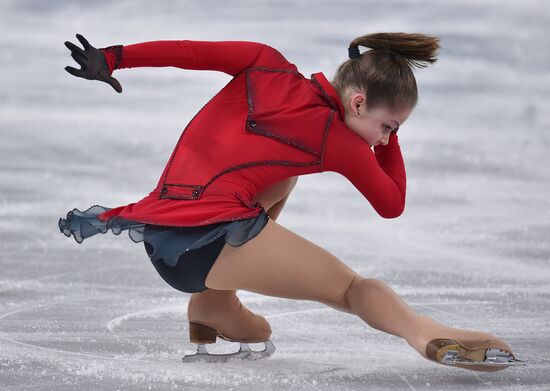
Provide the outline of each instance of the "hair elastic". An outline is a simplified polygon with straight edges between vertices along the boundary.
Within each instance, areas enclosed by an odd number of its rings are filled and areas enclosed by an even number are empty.
[[[360,51],[358,46],[353,46],[348,48],[348,52],[349,58],[353,58],[360,57],[361,55]]]

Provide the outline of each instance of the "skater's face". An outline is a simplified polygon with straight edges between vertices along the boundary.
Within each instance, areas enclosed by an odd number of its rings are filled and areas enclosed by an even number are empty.
[[[378,145],[387,145],[391,131],[396,131],[407,119],[412,112],[412,108],[408,108],[397,110],[391,110],[381,107],[377,107],[373,109],[369,108],[364,94],[360,93],[355,93],[350,96],[346,110],[345,121],[346,125],[365,140],[372,147]]]

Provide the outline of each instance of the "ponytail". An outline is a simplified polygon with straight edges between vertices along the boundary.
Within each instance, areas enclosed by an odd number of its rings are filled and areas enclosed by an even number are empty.
[[[367,107],[370,109],[381,106],[391,110],[398,110],[404,108],[414,108],[418,100],[416,81],[412,71],[413,67],[422,68],[437,61],[436,52],[439,48],[439,38],[416,33],[412,34],[404,33],[373,33],[356,38],[349,45],[350,58],[339,66],[332,83],[345,105],[351,92],[358,90],[366,93]],[[371,49],[362,54],[358,50],[359,45]]]

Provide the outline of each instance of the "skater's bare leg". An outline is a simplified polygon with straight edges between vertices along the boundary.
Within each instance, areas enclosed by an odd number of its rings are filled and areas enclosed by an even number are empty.
[[[449,328],[426,316],[419,315],[408,305],[386,284],[380,280],[365,278],[359,275],[329,252],[287,229],[274,221],[270,220],[259,235],[239,247],[225,246],[206,279],[206,286],[215,289],[242,289],[266,295],[292,299],[311,300],[323,303],[337,309],[357,315],[373,328],[404,338],[416,350],[426,358],[426,345],[431,339],[441,337],[460,336],[469,337],[479,333]],[[456,334],[449,334],[450,330]]]
[[[419,316],[384,283],[378,280],[363,278],[329,252],[269,219],[266,226],[259,235],[243,245],[238,247],[225,246],[206,279],[206,287],[217,289],[242,289],[266,295],[286,298],[318,301],[340,310],[356,314],[373,327],[382,331],[406,338],[411,338],[411,326]]]
[[[251,312],[242,305],[236,295],[236,289],[222,290],[209,288],[204,291],[193,293],[188,301],[188,319],[192,321],[199,320],[203,323],[216,324],[223,323],[224,333],[239,340],[264,340],[269,338],[271,331],[269,324],[264,318]],[[253,202],[259,201],[271,219],[276,220],[280,214],[296,183],[298,177],[293,177],[275,184],[257,195]]]

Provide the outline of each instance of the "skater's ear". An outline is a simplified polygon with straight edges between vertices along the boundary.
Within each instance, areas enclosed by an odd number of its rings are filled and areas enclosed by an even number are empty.
[[[367,102],[366,93],[358,89],[352,89],[348,94],[347,104],[345,104],[345,109],[349,116],[359,116],[366,110],[367,106]]]

